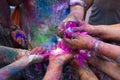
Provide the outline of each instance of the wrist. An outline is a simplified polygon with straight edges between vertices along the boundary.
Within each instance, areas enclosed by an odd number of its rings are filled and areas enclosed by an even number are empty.
[[[70,0],[69,5],[72,6],[78,5],[82,7],[86,7],[86,1],[84,0]]]
[[[47,70],[48,71],[52,71],[53,73],[57,71],[58,73],[59,70],[62,71],[62,65],[54,63],[49,63]]]
[[[71,18],[74,20],[82,20],[83,18],[84,13],[82,12],[79,11],[81,10],[71,10],[70,14],[68,15],[73,17]]]
[[[51,67],[55,67],[53,68],[57,67],[61,67],[64,66],[58,63],[50,62],[49,65]]]
[[[86,23],[88,28],[87,32],[88,30],[89,34],[95,34],[96,36],[96,31],[97,33],[98,29],[96,25],[92,25],[87,23]]]
[[[62,71],[62,66],[60,66],[56,64],[53,63],[52,65],[52,63],[48,65],[47,70],[47,71],[43,80],[60,80],[60,78]]]
[[[25,62],[26,65],[30,65],[31,64],[31,60],[30,62],[28,56],[24,55],[26,56],[21,57],[20,60],[23,61],[23,65]]]
[[[101,34],[105,32],[106,28],[106,26],[102,25],[92,25],[92,30],[94,34]]]
[[[43,62],[41,61],[45,58],[43,56],[37,55],[28,55],[27,59],[28,57],[28,62],[30,62],[30,64],[41,62]]]
[[[64,21],[63,19],[63,22],[74,21],[78,20],[77,21],[84,19],[83,18],[84,13],[80,12],[79,8],[77,11],[76,8],[73,8],[70,13]]]
[[[62,59],[58,59],[53,61],[52,62],[51,60],[50,65],[59,66],[63,66],[64,65],[64,61],[63,63]]]
[[[96,42],[97,40],[93,38],[94,39],[90,39],[90,41],[88,43],[87,49],[90,50],[94,50],[94,48],[96,44]]]
[[[64,36],[64,30],[57,29],[55,33],[61,38]]]

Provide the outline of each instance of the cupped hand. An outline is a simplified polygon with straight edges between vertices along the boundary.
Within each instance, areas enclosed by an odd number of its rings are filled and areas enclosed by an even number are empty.
[[[59,41],[56,47],[54,44],[53,49],[54,50],[50,50],[52,51],[50,52],[51,54],[49,58],[50,63],[54,63],[62,65],[74,57],[74,56],[77,52],[76,51],[72,51],[68,50],[67,46],[66,45],[63,41]]]
[[[70,13],[59,25],[57,31],[56,29],[56,34],[57,32],[58,36],[63,37],[64,33],[64,32],[66,28],[67,23],[70,21],[76,22],[80,20],[76,18],[74,14]],[[80,25],[79,22],[78,25]]]
[[[95,42],[96,40],[96,39],[88,35],[82,34],[77,34],[75,33],[73,34],[71,39],[67,38],[64,38],[64,41],[70,46],[68,47],[73,47],[79,49],[85,49],[92,50]]]

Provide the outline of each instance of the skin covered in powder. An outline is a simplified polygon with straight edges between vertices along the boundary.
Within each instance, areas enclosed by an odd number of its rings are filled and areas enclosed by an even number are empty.
[[[65,32],[64,37],[68,37],[71,38],[73,33],[82,34],[88,34],[88,32],[83,31],[75,32],[74,33],[73,28],[81,26],[80,25],[78,21],[68,21],[66,24],[65,28]]]
[[[11,63],[11,62],[15,61],[18,56],[18,53],[15,51],[14,50],[3,47],[0,47],[0,53],[1,57],[0,58],[0,62],[2,62],[3,64],[3,62],[7,63]]]
[[[72,28],[74,28],[79,26],[81,25],[77,22],[79,21],[69,21],[66,23],[65,30],[66,28],[64,35],[64,37],[67,37],[72,38],[72,34],[75,33],[79,34],[83,34],[87,35],[89,33],[85,32],[74,32]],[[86,60],[88,56],[88,52],[85,51],[87,50],[79,50],[79,52],[75,57],[77,61],[78,59],[79,65],[83,66],[86,61]]]
[[[57,47],[54,45],[52,49],[52,52],[55,52],[55,53],[51,54],[49,58],[50,64],[49,62],[49,67],[47,69],[46,75],[45,75],[43,80],[60,80],[62,71],[62,68],[63,64],[73,57],[75,53],[73,52],[68,53],[67,50],[65,51],[62,49],[66,49],[65,46],[61,46],[65,44],[61,43],[64,41],[59,41],[57,45]],[[64,53],[58,54],[56,55],[56,52],[60,52],[58,51],[61,49]],[[57,48],[61,48],[59,49],[55,49]],[[57,51],[54,50],[59,50]]]
[[[20,48],[20,50],[17,49],[16,51],[25,53],[27,54],[21,54],[24,56],[22,56],[18,59],[12,63],[6,66],[1,68],[0,71],[0,80],[5,80],[9,78],[15,74],[16,73],[24,69],[28,66],[32,64],[38,63],[42,61],[44,58],[48,57],[48,54],[44,54],[45,50],[45,49],[41,47],[37,47],[35,48],[31,51],[23,50],[23,52]],[[11,48],[7,48],[7,49],[11,49],[11,51],[13,50]],[[14,49],[13,49],[14,52],[16,50]]]

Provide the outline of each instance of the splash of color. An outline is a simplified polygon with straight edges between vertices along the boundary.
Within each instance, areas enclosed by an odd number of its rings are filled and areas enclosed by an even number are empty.
[[[65,32],[64,37],[72,38],[72,34],[74,33],[79,34],[83,34],[87,35],[89,33],[87,32],[73,32],[72,28],[74,27],[78,27],[79,26],[77,21],[69,21],[66,23],[66,27],[64,28],[66,28]],[[85,63],[88,56],[88,52],[87,52],[84,50],[79,50],[79,53],[75,56],[77,57],[75,57],[77,61],[78,61],[80,66],[83,67],[84,63]]]

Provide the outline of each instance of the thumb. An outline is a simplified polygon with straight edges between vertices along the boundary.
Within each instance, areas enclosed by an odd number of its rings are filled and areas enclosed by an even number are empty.
[[[64,41],[69,44],[72,44],[72,40],[68,38],[64,38]]]
[[[75,32],[79,31],[83,31],[83,27],[81,26],[79,27],[72,27],[72,30]]]
[[[83,25],[84,23],[85,25],[85,21],[81,20],[77,21],[79,22],[79,26]]]
[[[64,30],[65,26],[65,22],[61,22],[58,26],[58,30]]]

